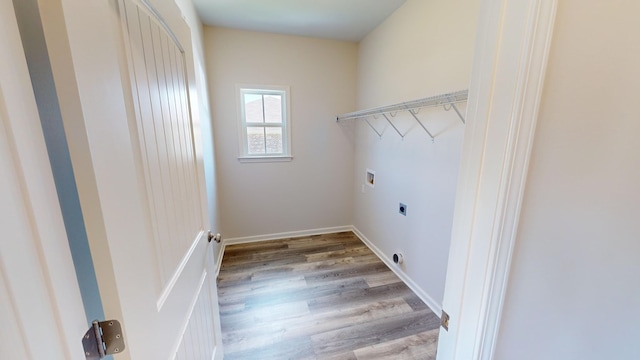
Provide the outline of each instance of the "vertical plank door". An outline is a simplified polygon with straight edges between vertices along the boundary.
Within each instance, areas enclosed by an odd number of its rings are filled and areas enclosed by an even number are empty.
[[[211,272],[212,249],[207,236],[209,228],[204,181],[201,138],[197,118],[192,111],[195,87],[190,32],[173,0],[146,1],[126,0],[40,0],[39,4],[82,208],[106,317],[121,320],[128,348],[117,359],[220,359],[215,308],[215,283]]]

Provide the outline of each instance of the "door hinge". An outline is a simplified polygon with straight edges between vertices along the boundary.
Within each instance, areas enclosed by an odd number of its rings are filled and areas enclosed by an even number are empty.
[[[82,341],[85,354],[87,360],[94,360],[101,359],[108,355],[121,353],[125,348],[124,337],[123,339],[121,324],[116,320],[109,320],[100,322],[94,319],[91,326],[84,336]]]
[[[450,318],[448,314],[443,310],[442,309],[441,321],[441,325],[447,332],[448,330]]]

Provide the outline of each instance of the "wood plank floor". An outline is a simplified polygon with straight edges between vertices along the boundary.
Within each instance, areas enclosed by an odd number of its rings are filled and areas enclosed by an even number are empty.
[[[351,232],[340,233],[227,246],[224,255],[218,280],[218,287],[225,360],[242,359],[278,360],[327,359],[355,360],[394,359],[435,359],[439,322],[439,318],[374,254]]]

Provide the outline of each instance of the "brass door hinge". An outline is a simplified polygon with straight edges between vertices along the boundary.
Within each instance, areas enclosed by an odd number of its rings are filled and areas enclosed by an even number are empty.
[[[91,327],[84,336],[82,341],[85,354],[87,360],[96,360],[101,359],[108,355],[121,353],[125,348],[124,337],[123,339],[121,324],[116,320],[109,320],[100,322],[94,320]]]
[[[441,325],[447,332],[448,330],[450,317],[449,316],[444,310],[442,310],[441,321]]]

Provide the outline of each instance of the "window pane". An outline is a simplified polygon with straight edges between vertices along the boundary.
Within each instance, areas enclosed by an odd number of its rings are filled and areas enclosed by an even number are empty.
[[[283,154],[283,145],[282,128],[268,127],[270,128],[266,128],[266,148],[267,154]]]
[[[265,136],[264,127],[247,127],[247,134],[248,154],[250,155],[265,154]]]
[[[240,141],[247,145],[242,150],[242,156],[253,157],[257,158],[279,156],[290,156],[289,133],[289,120],[286,106],[289,99],[286,87],[266,87],[257,86],[253,87],[239,88],[239,119],[243,137]]]
[[[265,95],[264,98],[265,122],[270,123],[282,123],[282,95]]]
[[[245,114],[245,121],[249,123],[255,122],[256,123],[260,123],[264,122],[263,115],[263,106],[262,95],[258,94],[244,94]]]

